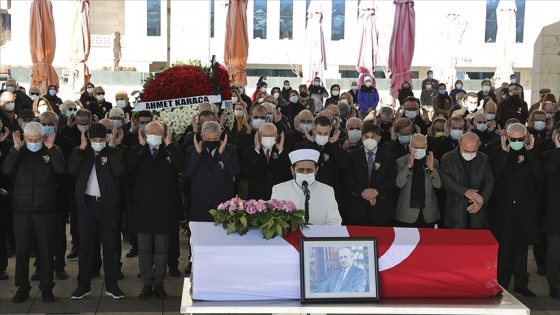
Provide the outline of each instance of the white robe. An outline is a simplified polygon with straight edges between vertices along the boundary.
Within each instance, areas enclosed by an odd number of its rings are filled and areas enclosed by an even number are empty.
[[[333,225],[340,226],[342,221],[340,214],[338,210],[338,205],[335,199],[335,194],[333,188],[325,184],[316,181],[309,186],[310,195],[309,206],[309,223],[316,225]],[[294,180],[290,180],[273,186],[271,199],[288,200],[293,201],[298,209],[305,209],[305,197],[302,188],[298,186]]]

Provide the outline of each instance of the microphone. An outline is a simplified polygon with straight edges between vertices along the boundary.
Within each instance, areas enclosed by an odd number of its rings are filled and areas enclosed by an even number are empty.
[[[302,184],[302,188],[306,197],[307,200],[309,200],[310,194],[308,186],[308,182],[307,181],[303,181]]]

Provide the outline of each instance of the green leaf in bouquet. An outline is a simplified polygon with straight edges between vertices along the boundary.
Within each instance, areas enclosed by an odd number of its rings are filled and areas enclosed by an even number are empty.
[[[236,232],[236,225],[235,221],[230,221],[228,226],[227,233],[228,235],[233,233]]]
[[[248,224],[247,222],[247,218],[245,216],[241,216],[243,217],[240,217],[240,222],[243,228],[246,228]]]
[[[273,230],[269,229],[264,229],[262,230],[263,238],[265,238],[267,240],[271,239],[273,236]]]
[[[276,226],[275,233],[276,231],[276,235],[282,236],[283,235],[283,231],[281,226],[278,223]]]
[[[212,210],[209,210],[209,213],[214,217],[216,217],[218,213],[218,211],[214,209],[210,209]]]
[[[289,227],[290,225],[280,217],[277,220],[277,222],[280,227],[284,229],[285,228]]]

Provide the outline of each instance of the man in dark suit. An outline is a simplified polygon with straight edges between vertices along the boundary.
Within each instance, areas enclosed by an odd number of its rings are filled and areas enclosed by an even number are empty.
[[[459,137],[459,147],[452,151],[445,154],[441,160],[441,175],[442,185],[446,192],[446,207],[444,225],[449,228],[462,229],[488,229],[489,223],[487,204],[492,195],[495,181],[491,170],[488,156],[483,153],[478,151],[480,144],[480,140],[474,133],[468,132]]]
[[[346,225],[371,226],[393,226],[393,221],[395,217],[395,209],[393,200],[393,196],[396,186],[395,182],[396,178],[396,160],[395,156],[379,148],[377,144],[380,139],[380,128],[376,125],[372,123],[365,123],[362,128],[362,148],[357,149],[348,153],[349,166],[346,172],[345,182],[352,194],[349,203],[349,209],[351,209],[346,216]]]
[[[276,126],[271,123],[265,123],[260,127],[258,132],[255,137],[254,146],[247,148],[244,153],[243,162],[241,166],[241,177],[248,180],[248,190],[247,199],[261,199],[266,200],[270,199],[272,192],[272,187],[275,185],[291,179],[290,164],[287,150],[284,149],[284,132],[280,136],[280,140],[277,142],[278,136]]]
[[[307,132],[313,130],[313,114],[308,110],[303,110],[299,112],[294,120],[294,127],[291,131],[286,134],[285,141],[285,147],[289,152],[293,151],[298,143],[306,140],[306,136]]]
[[[420,106],[420,100],[414,97],[408,97],[404,100],[403,109],[404,113],[404,117],[405,117],[411,120],[415,128],[418,127],[423,135],[427,135],[427,131],[431,124],[430,119],[429,121],[428,111]]]
[[[350,248],[341,248],[338,253],[341,268],[333,272],[330,277],[321,283],[318,288],[318,293],[353,292],[365,292],[368,282],[368,276],[366,270],[354,266],[354,261],[352,256],[352,252]]]

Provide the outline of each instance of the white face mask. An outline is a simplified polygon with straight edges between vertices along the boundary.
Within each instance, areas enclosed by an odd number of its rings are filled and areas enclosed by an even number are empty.
[[[374,151],[378,144],[376,140],[369,138],[363,141],[364,148],[368,151]]]
[[[258,103],[262,103],[264,100],[264,98],[259,98],[258,101]]]
[[[450,137],[454,140],[458,140],[461,135],[463,134],[463,130],[457,130],[453,129],[455,130],[450,130]]]
[[[511,84],[516,84],[517,80],[515,78],[510,80]]]
[[[300,132],[302,133],[306,133],[312,129],[312,125],[310,124],[300,124]]]
[[[414,158],[419,160],[425,157],[426,155],[426,149],[424,148],[422,149],[414,149],[415,151],[415,156]]]
[[[5,89],[9,92],[14,93],[15,89],[15,87],[11,86],[9,86]]]
[[[546,120],[547,119],[554,117],[555,114],[553,113],[546,113],[545,116]]]
[[[405,115],[408,119],[412,120],[416,118],[418,114],[418,110],[407,110],[405,111]]]
[[[15,105],[12,101],[11,103],[7,103],[4,105],[4,109],[9,112],[13,111],[15,106]]]
[[[244,114],[243,110],[234,110],[234,115],[239,118],[240,116],[241,118]]]
[[[92,94],[94,89],[92,88],[87,88],[87,93]]]
[[[477,109],[477,104],[468,103],[467,106],[468,111],[471,113],[475,112]]]
[[[296,173],[295,176],[295,180],[298,186],[302,186],[304,181],[305,181],[309,184],[307,185],[311,185],[314,183],[315,179],[315,175],[314,173],[304,174],[300,173]]]
[[[265,123],[265,119],[253,119],[252,122],[252,127],[257,130],[261,127],[261,125]]]
[[[238,102],[238,98],[236,97],[232,97],[232,99],[231,99],[233,104],[236,104]]]
[[[30,95],[31,100],[36,101],[34,100],[38,99],[39,96],[37,95]]]
[[[260,89],[260,92],[266,93],[267,92],[267,88],[264,88],[264,87]]]
[[[106,142],[104,141],[102,142],[91,142],[91,145],[94,151],[99,152],[105,148],[106,144]]]
[[[317,135],[316,137],[315,135],[315,142],[320,146],[324,146],[329,140],[329,136],[321,136]]]
[[[126,100],[117,100],[116,103],[117,106],[122,109],[123,108],[125,108],[127,104],[126,105]]]
[[[336,97],[337,96],[339,95],[340,91],[338,90],[333,90],[332,93],[332,95]]]
[[[472,153],[467,153],[461,152],[462,157],[467,161],[470,161],[476,157],[476,152]]]
[[[462,84],[457,84],[456,87],[458,89],[462,89]]]
[[[48,109],[47,105],[42,105],[38,106],[38,111],[41,115],[42,114],[48,110]]]
[[[263,147],[267,150],[271,150],[276,143],[276,141],[275,137],[262,137],[261,139],[261,143]]]
[[[535,121],[534,124],[533,128],[537,131],[541,131],[544,130],[546,125],[544,121]]]
[[[238,90],[240,94],[244,94],[244,88],[240,87],[239,86]]]
[[[123,122],[122,121],[117,119],[112,119],[114,120],[111,120],[115,129],[121,129],[123,124]]]
[[[372,85],[372,83],[368,81],[369,82],[365,82],[365,86],[367,87],[371,87]]]
[[[346,99],[342,99],[341,98],[340,103],[343,103],[348,104],[348,100]]]
[[[349,130],[348,133],[348,139],[352,140],[356,140],[356,141],[360,139],[361,137],[361,130],[353,129],[355,130]]]
[[[98,101],[103,101],[104,99],[104,95],[97,95],[96,98]]]
[[[433,89],[432,88],[432,85],[426,85],[426,89],[429,90]]]
[[[486,86],[482,86],[482,90],[484,93],[488,93],[490,90],[491,89],[490,86],[484,85]]]
[[[291,86],[289,85],[284,85],[284,89],[289,90]]]
[[[314,84],[314,86],[319,86],[320,84],[320,82],[319,81],[315,81]]]
[[[359,88],[356,86],[351,86],[351,88],[354,92],[355,91]]]
[[[277,99],[278,99],[280,95],[280,93],[276,92],[272,95]]]
[[[161,136],[155,135],[147,135],[146,140],[146,141],[150,146],[154,147],[158,147],[161,145],[162,141]]]
[[[298,101],[298,96],[290,96],[289,100],[290,100],[291,103],[297,103]]]

